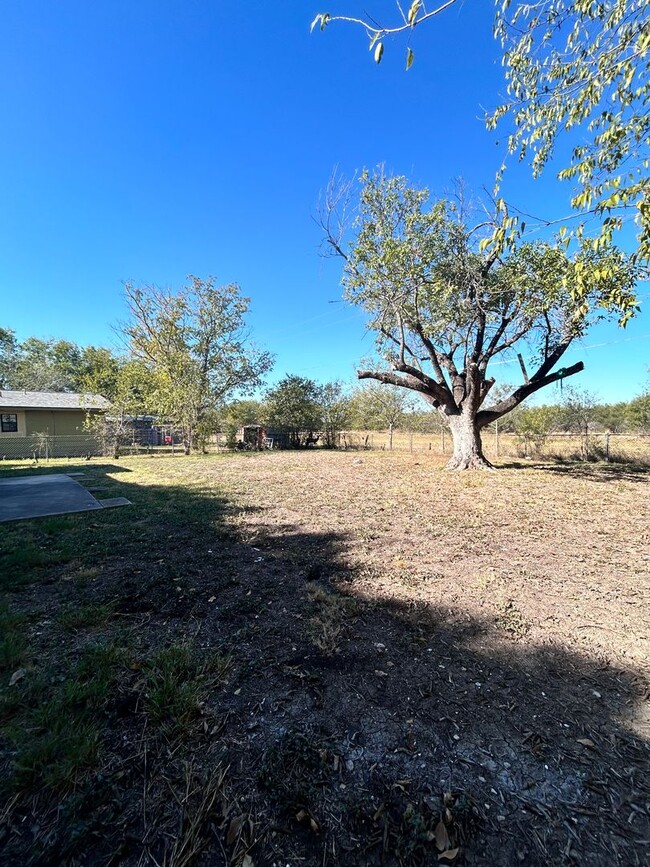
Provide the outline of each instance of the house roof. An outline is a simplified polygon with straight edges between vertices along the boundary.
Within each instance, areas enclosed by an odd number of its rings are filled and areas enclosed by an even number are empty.
[[[85,394],[58,392],[13,391],[2,389],[0,393],[0,410],[15,409],[89,410],[108,409],[112,406],[109,401],[100,395],[96,394]]]

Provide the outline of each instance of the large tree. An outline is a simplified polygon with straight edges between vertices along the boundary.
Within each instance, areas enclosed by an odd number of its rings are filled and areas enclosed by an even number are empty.
[[[638,230],[636,255],[650,261],[650,0],[537,0],[533,2],[495,0],[495,37],[501,41],[508,96],[486,119],[489,127],[502,129],[507,135],[509,152],[530,163],[534,176],[539,175],[555,153],[556,144],[569,143],[570,157],[557,176],[573,184],[571,203],[580,222],[577,232],[582,232],[587,221],[594,217],[599,221],[594,244],[607,244],[629,215],[634,217]],[[376,61],[381,60],[386,42],[401,34],[409,34],[405,67],[410,68],[414,57],[411,38],[413,31],[456,4],[458,0],[429,4],[416,0],[409,5],[396,4],[396,18],[381,23],[371,6],[365,18],[319,14],[311,25],[323,29],[333,21],[351,22],[365,29]]]
[[[524,243],[505,252],[487,251],[479,241],[480,231],[469,226],[462,208],[444,200],[430,204],[428,191],[411,188],[405,178],[373,174],[364,173],[353,242],[346,246],[340,229],[326,213],[324,223],[330,248],[345,260],[343,282],[346,299],[368,312],[368,327],[375,332],[380,364],[357,372],[360,379],[371,379],[418,392],[439,412],[450,427],[455,447],[449,468],[489,467],[482,450],[481,430],[519,405],[526,398],[547,385],[583,370],[582,362],[558,370],[558,365],[570,345],[596,320],[611,316],[622,316],[633,307],[637,267],[619,251],[597,252],[587,245],[570,257],[563,248],[546,243]],[[490,361],[516,351],[526,354],[531,371],[524,369],[524,381],[492,404],[487,398],[495,381],[489,370]]]
[[[253,346],[245,321],[250,299],[242,296],[237,284],[218,286],[214,278],[201,279],[190,275],[188,285],[176,293],[150,285],[138,286],[128,282],[124,288],[131,318],[123,327],[132,354],[148,367],[150,378],[149,404],[161,415],[179,426],[183,432],[185,450],[188,455],[209,422],[223,403],[258,386],[263,376],[273,365],[273,356]]]
[[[276,385],[267,391],[265,398],[265,413],[267,424],[271,427],[280,428],[287,433],[290,446],[294,448],[303,447],[312,444],[317,440],[323,425],[323,413],[321,403],[321,387],[313,380],[295,375],[287,375]]]
[[[80,365],[77,377],[78,391],[100,394],[113,402],[116,398],[121,388],[120,378],[122,369],[128,364],[128,359],[120,356],[107,348],[101,347],[87,346],[80,351]]]
[[[82,351],[74,342],[64,340],[45,339],[30,337],[20,343],[13,341],[11,363],[6,376],[6,387],[16,390],[38,391],[75,392],[80,390],[81,358]]]

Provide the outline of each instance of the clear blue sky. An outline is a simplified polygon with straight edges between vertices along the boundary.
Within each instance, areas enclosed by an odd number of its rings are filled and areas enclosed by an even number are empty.
[[[0,297],[0,323],[26,336],[67,338],[82,344],[108,345],[115,342],[113,328],[125,314],[121,284],[125,279],[179,288],[188,273],[238,282],[250,299],[255,340],[278,355],[272,381],[290,372],[320,380],[353,379],[356,362],[373,348],[360,312],[340,302],[340,263],[318,257],[320,232],[314,220],[319,194],[336,164],[346,174],[380,163],[441,194],[461,175],[472,188],[490,187],[503,152],[484,128],[481,108],[495,106],[504,88],[498,48],[491,36],[492,4],[487,0],[467,0],[415,35],[416,62],[407,75],[404,70],[405,42],[390,43],[380,67],[371,62],[363,32],[340,26],[310,36],[309,25],[316,12],[394,9],[392,2],[265,2],[229,3],[207,0],[5,0],[0,9]],[[573,381],[606,400],[629,399],[648,382],[650,318],[646,312],[621,333],[615,326],[599,327],[564,360],[568,364],[582,357],[588,369]],[[506,196],[527,211],[553,217],[566,213],[567,192],[549,177],[533,183],[525,172],[515,172],[510,178]],[[517,364],[502,366],[504,381],[518,381]]]

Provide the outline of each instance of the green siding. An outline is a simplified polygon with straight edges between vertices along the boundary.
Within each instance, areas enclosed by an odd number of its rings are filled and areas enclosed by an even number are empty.
[[[47,433],[51,436],[74,435],[83,435],[87,433],[85,428],[86,414],[85,410],[54,411],[50,410],[25,410],[27,436],[37,433]]]

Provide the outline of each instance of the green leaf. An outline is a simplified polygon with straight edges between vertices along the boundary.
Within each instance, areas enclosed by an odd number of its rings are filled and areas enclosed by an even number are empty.
[[[414,59],[414,54],[411,48],[407,48],[406,70],[408,71],[411,67],[413,63]]]
[[[374,59],[376,63],[380,63],[383,55],[384,50],[384,46],[381,41],[376,44],[374,55]]]

